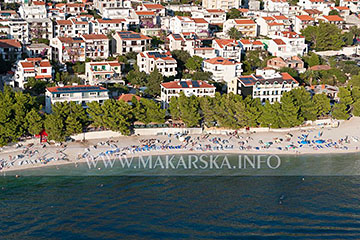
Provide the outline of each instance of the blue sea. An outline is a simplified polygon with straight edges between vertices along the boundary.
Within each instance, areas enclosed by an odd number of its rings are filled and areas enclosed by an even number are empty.
[[[234,176],[224,169],[219,172],[187,176],[188,172],[183,170],[178,174],[161,175],[161,170],[147,176],[144,171],[137,176],[115,166],[112,170],[100,169],[85,170],[86,164],[75,169],[72,165],[34,169],[17,172],[22,177],[16,178],[13,173],[0,177],[0,239],[163,239],[360,239],[360,177],[358,176],[357,163],[360,158],[358,154],[282,156],[282,170],[271,175],[268,169],[261,174],[250,169],[243,175]]]

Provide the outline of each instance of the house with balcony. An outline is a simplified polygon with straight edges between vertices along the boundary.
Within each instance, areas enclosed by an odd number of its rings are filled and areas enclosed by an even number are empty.
[[[223,31],[226,36],[227,34],[227,32],[233,27],[235,27],[242,35],[246,37],[255,38],[257,35],[257,24],[254,20],[250,19],[229,19],[223,23]]]
[[[55,37],[59,36],[60,37],[79,37],[82,35],[91,33],[90,32],[90,27],[89,22],[85,21],[83,21],[73,18],[71,18],[67,20],[57,20],[55,23],[54,31]]]
[[[19,41],[12,39],[0,39],[0,57],[5,61],[14,61],[19,60],[21,59],[22,49],[21,43]]]
[[[139,66],[139,70],[149,74],[154,71],[155,67],[163,76],[167,77],[174,76],[177,74],[176,67],[177,69],[177,61],[171,56],[170,52],[152,51],[144,51],[146,52],[142,52],[137,55],[137,65]]]
[[[355,13],[359,13],[360,11],[360,1],[356,0],[340,0],[340,2],[339,6],[341,7],[345,7],[349,8],[351,12]]]
[[[308,26],[314,26],[315,24],[315,19],[309,15],[299,15],[295,17],[294,22],[294,30],[295,32],[300,34],[302,30]]]
[[[232,8],[239,8],[240,4],[241,6],[241,1],[239,0],[202,0],[202,4],[203,8],[208,9],[215,9],[228,10]]]
[[[104,87],[88,85],[70,85],[66,86],[62,86],[50,87],[46,88],[45,97],[45,110],[47,113],[51,113],[52,105],[58,102],[74,102],[83,106],[83,108],[87,108],[87,103],[95,101],[101,104],[105,101],[109,99],[108,90]]]
[[[51,59],[51,47],[43,43],[34,43],[30,45],[26,45],[25,50],[27,54],[30,58],[39,58],[37,57]]]
[[[107,36],[103,34],[85,34],[81,36],[85,43],[85,58],[96,59],[107,59],[109,56],[109,40]]]
[[[234,60],[221,57],[216,57],[214,58],[208,59],[203,61],[203,63],[202,68],[204,72],[211,72],[212,74],[212,79],[217,82],[221,82],[228,83],[234,78],[241,76],[242,72],[243,72],[242,67],[242,63]]]
[[[269,41],[269,45],[267,50],[274,56],[280,56],[278,57],[288,58],[294,56],[302,56],[308,52],[308,47],[303,36],[295,32],[285,31],[283,32],[277,32],[273,37],[272,41]]]
[[[151,45],[151,38],[146,36],[142,34],[131,31],[120,31],[122,32],[117,32],[113,35],[112,48],[114,54],[119,55],[123,55],[129,52],[143,52],[147,50]]]
[[[85,74],[87,83],[91,85],[97,85],[107,83],[111,83],[122,82],[121,73],[121,65],[119,62],[115,61],[106,61],[102,62],[86,62],[85,65]]]
[[[144,3],[140,5],[137,8],[138,11],[151,11],[155,13],[157,15],[155,16],[164,17],[166,14],[166,9],[163,5],[159,4],[148,3]]]
[[[323,22],[333,24],[337,26],[338,26],[338,28],[342,29],[344,28],[345,20],[341,17],[337,15],[331,15],[327,16],[323,15],[316,18],[317,21],[319,22]]]
[[[247,39],[241,39],[240,41],[239,39],[239,44],[242,50],[242,52],[251,51],[259,50],[263,50],[265,49],[264,45],[261,41],[257,40]]]
[[[178,34],[186,32],[195,32],[197,35],[207,37],[209,32],[209,24],[205,19],[201,18],[195,18],[180,16],[175,16],[170,19],[170,23],[169,30],[173,33]]]
[[[136,14],[139,19],[140,23],[140,27],[143,28],[154,28],[154,27],[159,25],[160,23],[160,17],[156,15],[154,11],[135,11]]]
[[[256,21],[259,26],[260,30],[260,35],[265,36],[270,36],[275,34],[276,32],[281,31],[285,31],[290,29],[290,22],[288,18],[284,16],[280,15],[281,16],[275,16],[259,17]]]
[[[296,70],[300,73],[306,72],[305,71],[304,62],[297,56],[291,56],[293,57],[282,59],[284,58],[278,57],[272,58],[267,61],[267,67],[279,70],[283,68],[291,68]]]
[[[86,13],[86,5],[83,3],[67,3],[65,6],[65,12],[66,14],[74,16],[79,15],[82,13]]]
[[[327,9],[331,7],[335,7],[335,2],[328,0],[298,0],[300,1],[296,4],[304,8],[305,9],[317,10],[321,12],[323,12]]]
[[[28,24],[29,30],[29,38],[30,40],[35,39],[51,39],[53,36],[53,22],[48,18],[46,19],[28,19],[26,20]]]
[[[199,10],[191,12],[192,15],[191,16],[196,19],[197,18],[205,19],[209,24],[214,24],[212,25],[220,24],[224,23],[226,20],[226,13],[224,10],[216,9],[202,9],[200,10]]]
[[[22,44],[26,44],[29,43],[29,27],[27,21],[26,21],[22,19],[8,19],[4,20],[0,20],[0,24],[4,27],[8,27],[8,29],[6,32],[10,39],[13,39],[18,41],[22,43]]]
[[[279,73],[272,69],[257,69],[255,74],[245,76],[241,76],[237,79],[233,79],[228,85],[228,93],[233,92],[231,93],[242,95],[243,97],[252,96],[252,98],[259,98],[263,102],[268,101],[271,103],[280,102],[283,94],[299,86],[299,83],[292,77],[287,73]]]
[[[265,11],[274,12],[279,12],[283,14],[288,14],[289,12],[290,5],[288,1],[286,0],[265,0],[264,3],[264,9]]]
[[[33,78],[41,80],[49,81],[52,80],[52,67],[49,61],[50,60],[39,58],[27,58],[24,60],[19,61],[16,63],[16,67],[17,68],[13,69],[14,73],[14,78],[12,83],[11,84],[12,86],[17,88],[24,89],[25,87],[26,82],[27,84],[29,78]]]
[[[194,50],[192,49],[198,46],[201,46],[201,41],[199,38],[196,33],[193,32],[191,33],[190,33],[170,34],[167,38],[167,47],[170,51],[177,50],[182,50],[190,52]]]
[[[67,62],[84,62],[86,58],[85,53],[85,42],[83,38],[75,37],[77,38],[63,37],[56,37],[50,40],[50,46],[52,50],[52,59],[56,61],[58,61],[62,64],[65,64]]]
[[[112,32],[124,31],[128,30],[128,27],[126,23],[126,20],[122,18],[117,18],[119,19],[96,19],[92,21],[91,22],[91,33],[98,34],[104,34],[106,35]]]
[[[217,57],[221,57],[235,60],[236,61],[241,61],[241,48],[239,42],[233,39],[214,39],[212,43],[212,46],[214,49]]]
[[[214,97],[215,93],[216,87],[204,81],[196,80],[198,81],[185,80],[182,80],[178,81],[173,81],[171,82],[161,83],[161,103],[163,108],[168,108],[172,97],[179,97],[180,93],[182,92],[187,96],[189,97],[195,95],[193,96],[200,97],[207,96]]]
[[[32,1],[31,3],[32,4],[26,3],[21,4],[18,11],[22,19],[34,19],[32,18],[39,19],[46,19],[47,17],[47,11],[46,7],[45,2],[41,1]]]

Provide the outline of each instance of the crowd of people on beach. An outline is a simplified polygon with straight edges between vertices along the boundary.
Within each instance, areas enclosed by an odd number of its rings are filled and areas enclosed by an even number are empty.
[[[30,144],[26,145],[16,144],[14,149],[19,153],[14,156],[10,155],[6,158],[0,158],[0,170],[6,168],[11,168],[15,166],[36,166],[52,162],[63,161],[67,161],[72,162],[73,158],[76,162],[86,159],[97,159],[132,156],[144,154],[156,154],[162,152],[176,153],[197,152],[227,152],[231,153],[247,151],[254,153],[264,151],[277,153],[280,152],[290,152],[295,153],[306,152],[306,149],[315,151],[325,149],[349,150],[349,145],[352,141],[356,143],[360,140],[355,136],[346,136],[337,140],[323,138],[323,131],[316,132],[312,130],[301,131],[300,136],[295,136],[291,133],[282,134],[269,140],[261,139],[253,139],[256,137],[249,134],[242,134],[235,131],[220,135],[205,134],[201,135],[192,135],[180,133],[148,138],[137,137],[136,144],[132,143],[126,144],[124,138],[119,140],[111,139],[86,146],[82,148],[78,147],[77,156],[69,157],[67,152],[69,147],[63,144],[56,146],[51,146],[46,143],[39,144]]]

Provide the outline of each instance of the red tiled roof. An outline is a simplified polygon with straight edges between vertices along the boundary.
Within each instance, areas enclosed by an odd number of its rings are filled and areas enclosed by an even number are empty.
[[[21,43],[19,41],[12,39],[0,39],[0,48],[9,48],[13,47],[17,48],[21,48]]]
[[[86,34],[82,35],[83,38],[87,40],[103,39],[108,39],[106,35],[102,34]]]
[[[119,31],[121,32],[117,32],[117,34],[121,39],[130,41],[133,40],[150,40],[151,38],[146,36],[142,34],[131,31]],[[123,36],[126,36],[126,38],[121,37]],[[140,37],[137,37],[138,36]]]
[[[335,21],[344,21],[344,19],[337,15],[331,15],[327,16],[322,16],[329,21],[332,21],[330,22]]]
[[[34,78],[38,79],[51,78],[53,77],[50,75],[38,75]]]
[[[66,89],[71,88],[82,90],[84,90],[80,88],[90,88],[88,87],[92,88],[96,87],[99,90],[107,90],[106,88],[98,86],[90,85],[68,85],[61,87],[57,86],[55,87],[51,87],[45,88],[50,92],[58,92],[62,90],[62,89]]]
[[[207,9],[206,11],[210,13],[224,13],[225,11],[224,10],[216,9]]]
[[[72,25],[73,24],[72,21],[68,20],[58,20],[55,22],[59,25]]]
[[[238,24],[256,24],[253,20],[249,19],[234,19],[235,23]]]
[[[136,11],[134,12],[138,15],[155,15],[155,12],[153,11]]]
[[[316,65],[311,67],[308,69],[317,71],[320,70],[329,70],[332,68],[330,66],[326,65]]]
[[[195,87],[192,85],[192,81],[181,81],[183,83],[185,82],[187,84],[186,87],[183,87],[180,83],[180,81],[174,81],[170,82],[162,83],[160,84],[165,88],[190,88],[191,85],[191,88],[216,88],[213,85],[209,84],[206,82],[198,80],[197,82],[198,82],[199,87]]]
[[[165,9],[165,7],[160,4],[142,4],[148,9]]]
[[[51,67],[51,65],[49,61],[41,61],[40,63],[40,67]]]
[[[23,68],[33,68],[34,66],[35,65],[31,62],[20,62],[20,64],[21,64]]]
[[[125,22],[125,19],[120,18],[118,19],[98,19],[96,20],[100,23],[120,23]]]
[[[300,15],[295,17],[302,21],[314,21],[314,18],[310,17],[312,16],[306,15]]]
[[[140,101],[141,99],[141,97],[134,94],[123,94],[117,99],[120,100],[127,102],[131,102],[133,97],[135,97],[137,101]]]
[[[35,5],[39,6],[44,5],[45,7],[45,2],[37,1],[33,1],[33,3],[32,1],[33,5]]]
[[[278,45],[285,45],[285,42],[283,40],[279,39],[273,39],[274,42]]]
[[[221,48],[225,47],[223,46],[234,45],[234,44],[237,45],[237,44],[236,40],[232,39],[215,39],[215,41],[219,46]]]
[[[233,61],[231,61],[228,59],[221,57],[216,57],[214,58],[213,58],[205,60],[204,61],[211,64],[227,65],[236,65],[237,63]]]
[[[287,20],[288,18],[286,16],[282,15],[276,15],[278,16],[273,16],[275,19],[280,20]]]
[[[208,23],[205,19],[201,18],[192,18],[192,20],[196,23]]]

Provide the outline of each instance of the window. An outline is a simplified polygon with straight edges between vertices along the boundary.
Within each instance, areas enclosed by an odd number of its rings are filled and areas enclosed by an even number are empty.
[[[47,73],[47,69],[41,69],[41,73]]]

